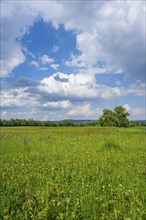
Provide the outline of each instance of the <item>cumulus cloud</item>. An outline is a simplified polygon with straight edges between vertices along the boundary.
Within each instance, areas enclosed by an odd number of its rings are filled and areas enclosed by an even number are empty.
[[[37,67],[37,69],[44,71],[48,70],[48,68],[43,65],[49,64],[50,64],[50,65],[53,69],[57,69],[59,65],[57,64],[52,63],[54,62],[54,59],[45,54],[43,55],[39,57],[37,58],[39,59],[32,60],[30,63],[30,65],[32,65],[36,67]]]
[[[37,104],[37,102],[32,96],[30,100],[29,95],[29,94],[30,93],[26,92],[26,88],[20,87],[21,88],[16,88],[8,90],[2,90],[0,95],[1,97],[1,108],[10,108],[26,106],[26,107],[29,106],[34,106],[32,105],[36,106]]]
[[[126,104],[123,106],[126,110],[127,111],[129,112],[131,109],[131,107],[127,104]]]
[[[47,78],[45,78],[40,81],[33,81],[28,78],[24,77],[20,77],[13,86],[12,88],[8,89],[3,89],[1,92],[1,107],[28,106],[34,106],[44,108],[51,108],[55,107],[59,108],[69,108],[72,102],[84,102],[88,101],[90,102],[95,101],[97,102],[115,97],[119,97],[125,94],[123,90],[117,87],[110,88],[103,85],[96,84],[96,78],[92,75],[86,74],[88,75],[82,74],[69,74],[69,75],[59,72]]]
[[[125,94],[124,90],[120,89],[121,88],[115,87],[111,88],[104,85],[100,85],[96,83],[96,79],[94,75],[84,74],[69,74],[69,75],[62,73],[58,72],[49,77],[44,79],[40,81],[40,85],[37,88],[38,92],[46,94],[45,96],[53,98],[64,99],[68,99],[74,101],[91,101],[95,100],[97,101],[105,99],[105,100],[111,98],[115,97],[119,97]]]
[[[134,119],[136,118],[144,120],[146,119],[145,116],[146,116],[146,112],[145,108],[141,107],[130,106],[129,104],[126,104],[122,107],[126,107],[125,108],[129,113],[131,118]]]
[[[56,70],[58,69],[59,65],[60,64],[51,64],[51,67]]]
[[[34,60],[30,62],[30,65],[32,65],[38,68],[39,68],[39,65],[37,61]]]
[[[30,6],[28,11],[27,6],[28,5],[24,3],[26,2],[15,2],[15,3],[11,1],[7,2],[2,0],[1,5],[1,77],[5,77],[12,73],[12,71],[22,63],[25,61],[25,56],[23,52],[23,46],[21,45],[21,41],[20,41],[23,35],[27,32],[29,27],[33,24],[35,19],[38,15],[36,10],[34,10],[34,8]]]
[[[84,67],[88,68],[89,66],[93,66],[98,61],[105,61],[107,68],[109,68],[116,72],[120,69],[120,71],[126,73],[128,77],[132,77],[137,78],[144,79],[145,71],[145,44],[144,46],[145,38],[145,24],[144,26],[145,16],[143,10],[144,3],[140,1],[117,1],[119,2],[111,1],[103,3],[101,8],[97,8],[98,2],[95,6],[94,12],[96,11],[96,17],[91,16],[92,23],[90,29],[82,30],[76,37],[78,50],[82,53],[78,56],[72,55],[70,61],[67,61],[67,65],[73,66]]]
[[[36,81],[34,81],[32,80],[27,77],[20,76],[16,81],[13,86],[13,90],[15,88],[23,88],[34,87],[38,85],[40,83]]]
[[[134,83],[130,84],[129,88],[127,90],[127,94],[131,94],[139,96],[145,96],[146,92],[146,83],[142,82],[138,80],[139,81],[137,81]]]
[[[43,115],[42,117],[41,112],[37,111],[34,109],[30,110],[32,111],[28,110],[30,111],[20,111],[18,110],[17,112],[13,111],[6,111],[6,110],[1,113],[1,118],[4,119],[8,119],[8,120],[13,118],[14,119],[28,119],[41,120],[43,119]]]
[[[44,64],[49,64],[55,61],[53,60],[55,59],[50,58],[48,55],[44,54],[44,55],[40,57],[41,63]]]
[[[34,1],[8,2],[2,1],[2,46],[2,55],[1,59],[2,67],[2,76],[7,76],[12,72],[15,67],[24,62],[25,58],[22,48],[21,42],[17,40],[22,38],[25,33],[29,30],[29,28],[40,15],[46,23],[51,21],[55,28],[57,28],[59,24],[64,24],[67,30],[76,30],[77,49],[82,53],[78,56],[74,55],[68,64],[86,68],[91,67],[97,63],[97,61],[104,61],[108,68],[118,71],[119,69],[126,73],[129,77],[144,79],[144,68],[145,64],[144,45],[145,40],[144,9],[144,1],[92,1],[92,5],[90,1],[81,2],[75,1],[74,2],[70,1],[37,2],[37,5]],[[48,63],[52,62],[51,58],[44,57],[43,61]],[[54,46],[54,51],[58,51],[58,48]]]
[[[49,66],[56,70],[59,70],[59,64],[56,64],[53,58],[46,54],[36,58],[36,56],[23,47],[21,40],[25,34],[29,32],[34,23],[38,18],[42,18],[44,22],[51,22],[56,30],[60,24],[64,24],[66,30],[73,30],[76,35],[76,48],[79,52],[78,55],[72,53],[69,60],[66,60],[65,65],[72,67],[76,67],[76,74],[67,74],[58,72],[49,77],[47,77],[36,83],[32,82],[28,79],[21,78],[15,83],[15,88],[9,89],[3,89],[1,95],[1,105],[5,108],[19,107],[28,106],[37,108],[40,106],[42,107],[41,111],[48,109],[61,109],[60,116],[66,113],[70,116],[84,115],[88,116],[94,114],[94,110],[91,106],[91,102],[97,103],[101,100],[106,100],[131,94],[134,95],[144,96],[145,86],[143,82],[145,74],[145,56],[144,52],[145,46],[144,14],[145,15],[144,1],[92,1],[92,5],[90,1],[81,2],[83,1],[38,1],[37,4],[33,1],[1,1],[1,46],[1,77],[6,77],[13,73],[15,69],[27,59],[28,53],[32,60],[30,64],[45,72]],[[105,85],[98,84],[98,77],[96,81],[95,74],[101,74],[110,73],[110,72],[118,74],[124,73],[135,82],[127,88],[123,88],[119,80],[116,81],[117,87],[109,87]],[[145,114],[141,108],[135,107],[135,112],[130,105],[132,114]],[[52,52],[57,53],[60,49],[58,45],[52,45]],[[55,112],[50,111],[50,118],[56,117]],[[78,106],[73,104],[78,102]],[[39,115],[38,111],[35,115]],[[101,111],[95,107],[99,112]]]
[[[86,104],[82,105],[75,106],[69,111],[68,111],[67,115],[73,117],[84,117],[84,118],[88,116],[92,117],[95,116],[93,117],[98,117],[102,114],[102,110],[101,108],[97,108],[93,109],[90,104]]]
[[[62,100],[64,101],[52,102],[46,102],[43,104],[42,105],[43,110],[44,108],[49,109],[53,108],[54,109],[61,109],[61,108],[65,109],[70,107],[71,105],[71,103],[67,100]]]
[[[1,96],[1,109],[4,111],[3,116],[8,116],[8,109],[12,116],[15,114],[17,119],[17,113],[12,114],[11,110],[17,109],[17,111],[26,109],[35,109],[37,113],[35,113],[35,118],[37,114],[39,119],[43,119],[44,115],[48,112],[48,116],[53,120],[63,119],[65,115],[69,117],[76,118],[96,118],[100,116],[102,112],[101,108],[97,107],[101,100],[107,100],[112,99],[118,97],[125,96],[131,93],[128,89],[115,87],[111,88],[106,86],[97,84],[95,77],[93,75],[77,74],[76,75],[72,74],[68,75],[63,73],[58,72],[51,76],[40,81],[33,81],[28,78],[24,77],[20,77],[12,88],[8,89],[2,89],[0,96]],[[137,117],[142,118],[144,115],[144,108],[129,106],[127,103],[124,107],[130,112],[131,117]],[[59,115],[55,112],[59,110]],[[137,91],[137,95],[139,95],[139,91]]]
[[[44,71],[48,70],[48,68],[46,67],[40,67],[39,70]]]

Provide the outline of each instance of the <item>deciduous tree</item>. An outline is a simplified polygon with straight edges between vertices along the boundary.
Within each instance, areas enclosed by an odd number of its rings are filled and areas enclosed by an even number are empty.
[[[104,109],[103,112],[102,116],[99,118],[99,122],[101,126],[110,126],[123,127],[127,127],[129,125],[129,121],[127,117],[128,115],[129,117],[129,114],[124,107],[120,106],[118,106],[114,108],[114,111],[108,109]]]

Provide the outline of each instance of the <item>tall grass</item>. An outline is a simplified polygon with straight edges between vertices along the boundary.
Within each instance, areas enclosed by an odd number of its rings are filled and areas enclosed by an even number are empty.
[[[86,220],[90,219],[105,220],[115,219],[120,220],[127,219],[135,220],[139,219],[144,220],[146,217],[145,203],[146,187],[145,180],[146,176],[145,165],[145,131],[141,129],[135,128],[128,129],[98,128],[89,127],[83,128],[20,128],[1,128],[1,149],[0,194],[1,198],[0,215],[0,219],[9,219],[13,220],[17,219],[52,220],[62,219],[69,220],[76,219],[74,220],[82,219]]]

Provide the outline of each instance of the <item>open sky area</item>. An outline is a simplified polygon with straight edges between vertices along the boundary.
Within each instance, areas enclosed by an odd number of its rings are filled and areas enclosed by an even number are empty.
[[[66,1],[44,1],[30,0],[32,1],[2,0],[1,3],[1,63],[1,92],[0,96],[1,100],[1,119],[7,119],[16,118],[23,119],[48,120],[79,119],[98,119],[105,108],[112,109],[117,106],[123,106],[130,112],[130,119],[135,120],[145,120],[145,88],[146,82],[145,74],[146,70],[145,41],[146,32],[145,28],[146,2],[139,0],[90,1],[87,0],[77,1],[70,0]]]

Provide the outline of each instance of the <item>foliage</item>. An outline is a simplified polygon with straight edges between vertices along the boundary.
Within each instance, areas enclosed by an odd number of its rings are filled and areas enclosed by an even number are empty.
[[[56,127],[70,127],[74,126],[78,127],[91,126],[99,126],[97,125],[106,126],[118,126],[116,125],[115,124],[116,120],[115,119],[115,115],[113,111],[106,109],[105,109],[103,114],[100,118],[98,122],[98,120],[77,121],[71,120],[66,120],[58,122],[50,121],[38,121],[31,119],[28,120],[24,119],[13,119],[7,120],[3,119],[2,121],[0,118],[0,126],[2,127],[6,127],[13,126],[11,127],[18,126],[37,126]],[[130,122],[124,121],[127,123],[129,123],[125,125],[130,127],[139,126],[146,126],[146,122],[144,121],[128,121]]]
[[[145,133],[144,129],[138,128],[129,128],[125,129],[121,128],[83,127],[20,127],[3,127],[0,134],[1,148],[0,197],[1,195],[0,219],[27,220],[31,219],[36,220],[40,219],[45,220],[71,220],[92,219],[107,220],[146,219],[146,206],[145,201],[146,191],[145,176],[146,178],[145,165]]]
[[[5,126],[3,127],[10,126],[43,126],[54,127],[58,126],[60,127],[65,126],[69,127],[70,126],[95,126],[99,123],[96,121],[80,121],[66,120],[58,122],[48,121],[39,121],[31,119],[28,120],[24,119],[13,119],[7,120],[3,119],[5,120],[0,120],[0,126]]]
[[[61,122],[60,121],[59,126],[68,126],[66,127],[70,126],[74,126],[74,123],[73,122],[68,120],[65,120]]]
[[[127,116],[129,116],[129,114],[125,108],[121,106],[116,106],[118,107],[114,108],[115,116],[116,114],[115,119],[115,125],[118,127],[128,127],[129,123],[129,119],[128,121]]]
[[[116,139],[110,138],[106,138],[104,144],[103,145],[103,149],[107,150],[116,149],[121,149],[121,145],[120,144]]]
[[[118,106],[114,108],[114,111],[108,109],[104,109],[103,112],[102,116],[100,117],[99,122],[101,126],[109,126],[124,127],[128,127],[129,125],[129,119],[128,121],[127,116],[129,116],[129,114],[124,107],[120,106]]]

